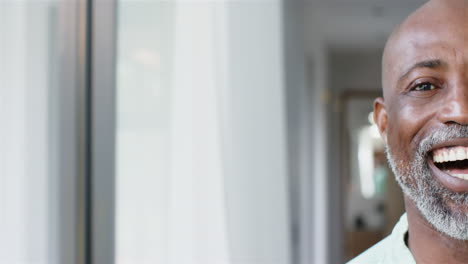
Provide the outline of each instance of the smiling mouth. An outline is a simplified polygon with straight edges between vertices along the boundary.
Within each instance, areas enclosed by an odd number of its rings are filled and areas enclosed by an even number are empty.
[[[468,181],[468,147],[462,146],[454,146],[452,147],[445,147],[437,149],[432,152],[432,159],[436,167],[443,172],[452,177]]]

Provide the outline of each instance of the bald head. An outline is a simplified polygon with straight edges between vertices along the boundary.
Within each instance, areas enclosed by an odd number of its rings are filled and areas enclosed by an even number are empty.
[[[387,42],[384,51],[382,63],[382,83],[385,97],[389,96],[389,89],[394,88],[398,79],[407,69],[410,60],[416,60],[420,57],[430,57],[435,55],[432,51],[427,50],[426,54],[419,55],[418,53],[424,53],[426,48],[432,44],[439,44],[443,45],[445,41],[452,42],[468,42],[467,34],[468,26],[468,0],[431,0],[414,12],[394,30]]]
[[[374,102],[374,119],[386,144],[388,157],[393,172],[405,195],[405,202],[409,226],[409,243],[411,251],[417,263],[468,263],[468,162],[458,165],[458,159],[453,159],[452,150],[468,148],[468,0],[433,0],[428,2],[412,14],[393,32],[385,47],[382,65],[384,98],[377,98]],[[447,151],[447,159],[436,156],[443,151]],[[451,166],[454,160],[457,166]],[[452,158],[448,157],[449,152]]]

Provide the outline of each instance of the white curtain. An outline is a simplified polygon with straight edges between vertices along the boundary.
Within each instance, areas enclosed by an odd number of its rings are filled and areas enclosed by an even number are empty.
[[[220,56],[225,50],[225,46],[219,45],[227,35],[222,31],[225,17],[225,4],[213,4],[186,2],[177,5],[175,15],[174,84],[171,95],[172,102],[171,117],[171,176],[169,180],[170,197],[169,202],[169,249],[168,264],[189,263],[230,264],[228,252],[227,215],[223,171],[221,142],[222,138],[221,129],[220,97],[224,81],[223,71],[226,66]]]
[[[282,5],[280,1],[246,2],[184,0],[175,2],[155,3],[121,2],[119,12],[117,171],[117,209],[116,258],[118,264],[151,263],[178,264],[289,264],[291,260],[289,195],[285,111],[282,34]]]

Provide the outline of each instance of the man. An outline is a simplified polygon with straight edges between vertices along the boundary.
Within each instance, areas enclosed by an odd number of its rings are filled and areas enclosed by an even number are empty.
[[[389,236],[350,262],[350,264],[419,263],[429,264],[434,263],[468,263],[468,0],[431,0],[407,18],[394,32],[388,41],[383,54],[383,98],[378,98],[374,103],[374,117],[387,148],[387,156],[391,167],[404,193],[406,212]]]

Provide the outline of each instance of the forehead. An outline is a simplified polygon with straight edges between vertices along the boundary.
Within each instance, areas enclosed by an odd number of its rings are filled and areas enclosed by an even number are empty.
[[[466,64],[468,61],[468,8],[468,3],[460,8],[426,8],[409,17],[399,28],[394,34],[388,42],[384,56],[383,67],[383,75],[384,87],[393,86],[399,75],[403,74],[406,69],[417,62],[425,60],[437,59],[442,60],[450,66]]]
[[[427,60],[441,60],[451,66],[468,64],[468,14],[463,24],[453,25],[450,27],[442,27],[440,25],[431,26],[424,26],[412,27],[400,33],[398,37],[391,43],[392,47],[386,56],[383,67],[387,69],[387,74],[390,75],[389,81],[393,83],[411,66],[419,62]]]

